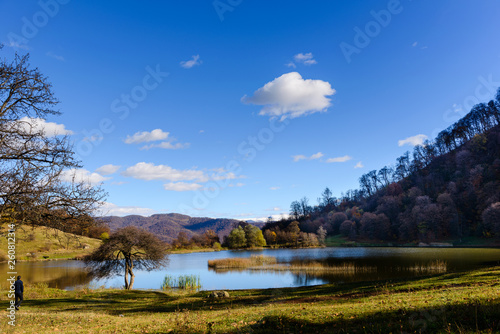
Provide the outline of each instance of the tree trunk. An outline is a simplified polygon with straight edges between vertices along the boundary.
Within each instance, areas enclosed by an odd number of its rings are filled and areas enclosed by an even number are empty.
[[[124,277],[125,281],[125,289],[130,289],[129,286],[128,278],[129,266],[128,261],[129,260],[125,259],[125,273]]]
[[[130,278],[130,282],[129,289],[132,289],[133,287],[135,274],[134,276],[133,271],[133,262],[131,258],[130,260],[129,270]]]

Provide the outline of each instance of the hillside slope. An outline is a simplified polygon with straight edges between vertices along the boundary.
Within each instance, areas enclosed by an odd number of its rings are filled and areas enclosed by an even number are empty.
[[[167,214],[157,214],[147,217],[136,215],[131,215],[123,217],[111,216],[101,218],[109,227],[113,231],[126,226],[133,225],[142,228],[155,234],[163,240],[171,243],[177,237],[180,232],[185,232],[189,238],[196,234],[201,234],[210,229],[214,231],[221,239],[228,234],[237,225],[239,221],[231,219],[199,217],[192,217],[185,215],[173,213]]]
[[[97,248],[101,244],[101,240],[86,237],[64,232],[53,228],[43,226],[31,227],[27,226],[17,227],[15,232],[16,246],[16,260],[64,259],[70,259],[83,256],[88,254]],[[0,261],[7,260],[6,254],[8,243],[7,236],[8,232],[8,228],[5,223],[0,229]]]

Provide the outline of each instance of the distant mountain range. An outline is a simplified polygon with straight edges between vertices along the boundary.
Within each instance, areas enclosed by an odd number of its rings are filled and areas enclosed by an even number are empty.
[[[217,233],[222,242],[223,237],[229,234],[231,230],[237,226],[240,221],[232,219],[200,217],[192,217],[185,215],[173,213],[167,214],[157,214],[147,217],[136,215],[131,215],[122,217],[112,216],[102,217],[101,220],[105,221],[112,231],[131,225],[139,227],[153,233],[165,241],[170,242],[177,238],[178,234],[182,231],[190,237],[196,234],[201,234],[210,229]],[[265,223],[248,222],[259,227]]]

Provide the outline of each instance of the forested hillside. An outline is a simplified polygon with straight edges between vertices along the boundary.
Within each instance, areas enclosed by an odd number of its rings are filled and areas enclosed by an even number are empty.
[[[415,147],[412,153],[408,152],[398,158],[396,164],[371,171],[360,177],[360,189],[347,191],[340,199],[334,198],[328,188],[322,193],[317,206],[311,207],[307,198],[291,203],[291,219],[268,223],[264,228],[264,235],[269,245],[274,242],[268,238],[274,231],[276,236],[274,243],[289,243],[291,222],[298,221],[301,231],[315,233],[322,226],[331,236],[340,234],[353,240],[376,240],[406,242],[428,242],[448,240],[458,240],[469,236],[500,239],[500,88],[494,100],[476,105],[467,115],[440,133],[434,140]]]
[[[157,214],[147,217],[136,215],[131,215],[123,217],[111,216],[101,218],[107,225],[113,231],[123,227],[131,225],[143,228],[155,234],[162,239],[170,243],[179,236],[179,233],[183,232],[184,237],[188,238],[205,233],[208,229],[214,231],[222,241],[223,237],[228,235],[231,230],[236,227],[239,221],[230,219],[192,217],[180,214],[171,213],[169,214]]]

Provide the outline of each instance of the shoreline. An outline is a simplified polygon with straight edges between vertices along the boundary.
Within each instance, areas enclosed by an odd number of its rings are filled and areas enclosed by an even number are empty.
[[[169,254],[175,255],[180,254],[205,253],[227,251],[254,251],[263,250],[286,249],[305,249],[328,248],[406,248],[417,248],[421,249],[425,248],[432,249],[441,249],[445,248],[454,249],[496,249],[500,248],[500,244],[494,245],[430,245],[395,245],[379,244],[381,245],[356,243],[357,244],[351,244],[311,247],[266,247],[246,249],[247,248],[239,249],[226,249],[217,250],[209,248],[203,249],[184,249],[169,251]],[[82,261],[81,257],[77,255],[72,257],[62,258],[50,258],[24,259],[16,260],[16,262],[35,262],[54,261],[69,260]],[[0,264],[9,262],[6,260],[4,261],[0,261]]]

